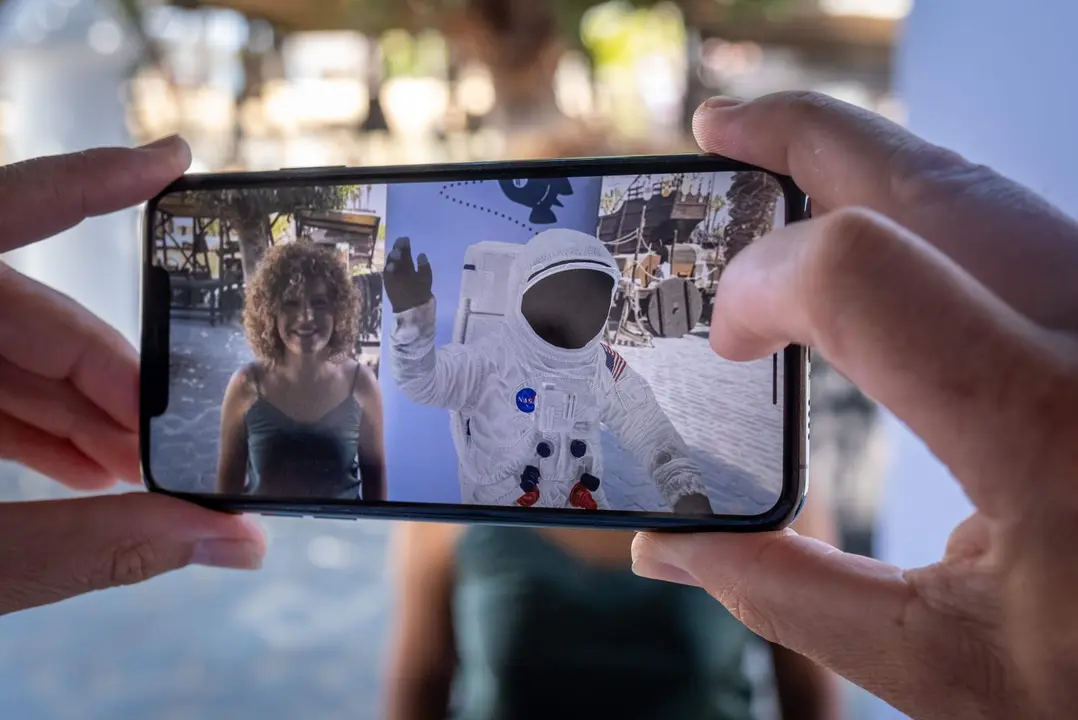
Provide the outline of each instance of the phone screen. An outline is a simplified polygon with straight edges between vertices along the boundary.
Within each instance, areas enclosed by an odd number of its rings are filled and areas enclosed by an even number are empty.
[[[788,218],[782,186],[765,172],[747,170],[569,177],[468,178],[371,184],[259,184],[179,191],[163,196],[151,207],[148,236],[154,272],[168,277],[168,395],[162,411],[148,421],[148,469],[152,484],[166,491],[276,504],[475,506],[529,512],[758,516],[775,508],[783,489],[791,422],[785,383],[789,368],[782,355],[745,363],[727,362],[710,350],[708,332],[717,281],[737,252]]]

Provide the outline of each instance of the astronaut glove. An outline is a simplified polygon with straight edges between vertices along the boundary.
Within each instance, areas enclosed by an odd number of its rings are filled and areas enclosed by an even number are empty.
[[[670,503],[675,514],[684,515],[712,515],[713,511],[705,488],[699,476],[692,474],[679,474],[666,479],[661,488]]]
[[[404,237],[396,240],[386,260],[383,277],[386,294],[394,313],[400,313],[422,305],[432,298],[432,269],[425,255],[421,253],[417,259],[417,263],[413,263],[409,238]]]

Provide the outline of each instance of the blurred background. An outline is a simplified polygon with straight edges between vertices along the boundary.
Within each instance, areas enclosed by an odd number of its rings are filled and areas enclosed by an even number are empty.
[[[1007,0],[912,4],[912,0],[682,0],[678,2],[559,0],[5,0],[0,7],[0,163],[105,144],[134,144],[181,132],[193,146],[195,171],[250,170],[321,165],[371,165],[692,150],[689,122],[696,105],[714,93],[752,97],[783,89],[818,90],[881,113],[922,132],[1032,180],[1042,167],[1028,158],[1049,156],[1041,132],[1015,138],[995,91],[1028,82],[1028,75],[999,69],[1034,66],[1049,74],[1074,65],[1073,42],[1031,44],[1048,26]],[[142,584],[0,619],[0,718],[374,718],[380,715],[381,662],[391,607],[386,522],[266,519],[272,547],[265,569],[254,575],[193,568]],[[814,364],[811,484],[836,515],[843,546],[854,552],[922,563],[939,550],[948,524],[965,512],[961,494],[929,485],[946,475],[901,428],[821,361]],[[4,259],[73,296],[134,340],[136,336],[139,210],[102,217]],[[58,497],[64,491],[19,467],[0,465],[0,500]],[[883,717],[889,711],[851,689],[846,717]],[[1068,168],[1066,182],[1037,185],[1061,197],[1077,183]],[[917,478],[897,492],[887,478],[899,469]],[[1017,48],[1010,23],[1023,23],[1031,41]],[[959,108],[968,107],[987,123],[971,128]],[[947,50],[968,29],[960,55]]]

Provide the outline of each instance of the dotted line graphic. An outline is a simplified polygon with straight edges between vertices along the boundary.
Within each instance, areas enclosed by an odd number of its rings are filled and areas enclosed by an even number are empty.
[[[448,192],[449,188],[473,185],[478,185],[486,181],[476,180],[478,181],[463,181],[444,184],[439,192],[439,195],[452,202],[470,209],[475,209],[485,212],[524,229],[533,235],[537,233],[534,227],[529,224],[521,222],[507,214],[478,203],[468,202],[451,196]]]

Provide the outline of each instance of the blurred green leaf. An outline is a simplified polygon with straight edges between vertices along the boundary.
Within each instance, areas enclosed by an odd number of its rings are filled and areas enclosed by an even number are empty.
[[[478,0],[356,0],[305,2],[294,0],[244,0],[238,3],[227,0],[164,0],[179,7],[228,7],[275,23],[283,29],[306,29],[314,26],[326,28],[351,29],[377,36],[389,30],[404,29],[414,33],[426,29],[444,29],[447,17],[483,6]],[[717,5],[734,19],[738,16],[765,18],[770,12],[805,0],[635,0],[501,0],[506,7],[516,3],[541,4],[548,8],[558,30],[564,39],[574,44],[579,43],[581,22],[589,10],[598,6],[615,5],[629,10],[666,5],[681,8],[690,17],[696,10]],[[119,0],[127,12],[138,14],[145,0]]]

